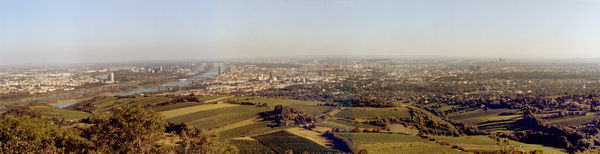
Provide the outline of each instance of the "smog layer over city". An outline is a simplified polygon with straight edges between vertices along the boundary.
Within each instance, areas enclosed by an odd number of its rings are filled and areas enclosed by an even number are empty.
[[[547,153],[600,153],[600,19],[600,1],[592,0],[345,0],[230,0],[226,1],[198,0],[148,1],[144,0],[32,1],[2,0],[0,4],[0,153],[199,153],[206,154],[237,153],[466,153],[532,154]]]

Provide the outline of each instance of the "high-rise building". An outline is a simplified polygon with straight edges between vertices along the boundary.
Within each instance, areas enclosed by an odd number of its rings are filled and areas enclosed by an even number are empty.
[[[114,73],[110,73],[108,79],[109,80],[108,83],[114,83],[115,82],[114,77]]]
[[[221,66],[219,64],[218,69],[218,75],[221,75],[222,71],[221,70]]]

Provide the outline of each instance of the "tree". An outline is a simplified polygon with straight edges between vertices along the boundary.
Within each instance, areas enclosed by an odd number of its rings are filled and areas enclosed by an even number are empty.
[[[55,125],[50,121],[38,118],[32,118],[28,116],[15,117],[11,115],[7,115],[0,118],[0,153],[68,153],[72,152],[77,153],[87,152],[91,146],[91,143],[85,139],[79,136],[79,132],[75,130]]]
[[[180,133],[179,136],[181,140],[178,144],[182,145],[183,151],[180,151],[180,153],[190,154],[191,153],[212,154],[233,153],[238,153],[238,149],[234,146],[230,145],[225,142],[219,141],[216,137],[207,135],[204,131],[195,128],[193,129],[188,129]]]
[[[163,145],[156,142],[161,139],[164,135],[166,123],[158,113],[151,110],[139,107],[132,107],[124,106],[122,107],[112,109],[109,115],[95,115],[90,118],[91,123],[96,124],[88,129],[86,134],[91,141],[95,143],[98,152],[114,153],[154,153],[169,150]]]

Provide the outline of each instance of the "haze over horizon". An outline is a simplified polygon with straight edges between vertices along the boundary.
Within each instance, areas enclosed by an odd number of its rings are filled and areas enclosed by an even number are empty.
[[[209,0],[191,1],[182,0],[168,1],[146,1],[142,0],[122,1],[115,0],[65,1],[30,1],[6,0],[0,2],[0,65],[114,62],[154,60],[243,58],[248,57],[279,57],[349,55],[359,56],[364,55],[381,56],[426,55],[461,57],[554,58],[600,58],[600,5],[600,1],[588,0],[491,0],[487,1],[469,0],[420,0],[416,1],[398,0],[384,0],[368,1],[352,0],[284,1],[274,0],[252,1],[235,0],[231,1],[213,1]]]

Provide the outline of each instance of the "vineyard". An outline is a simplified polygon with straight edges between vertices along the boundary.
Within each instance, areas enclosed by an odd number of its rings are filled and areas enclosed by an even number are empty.
[[[434,126],[453,126],[449,122],[425,110],[408,105],[395,107],[346,107],[336,106],[323,102],[257,97],[205,96],[115,96],[113,97],[98,97],[75,104],[64,109],[41,105],[31,106],[31,110],[38,112],[48,118],[71,120],[76,121],[94,114],[103,113],[115,108],[126,106],[136,106],[149,108],[160,113],[166,121],[176,124],[184,124],[188,127],[202,129],[224,141],[236,146],[241,153],[283,153],[288,150],[296,152],[322,153],[346,151],[351,147],[371,153],[392,153],[399,151],[414,153],[454,153],[477,152],[492,152],[499,149],[498,141],[485,135],[473,136],[455,136],[429,135],[423,134],[423,129],[432,132],[439,131]],[[509,114],[517,111],[513,110],[492,109],[488,110],[477,109],[453,113],[447,116],[452,120],[473,124],[484,130],[504,130],[512,127],[522,116]],[[319,118],[311,123],[276,126],[273,121],[263,119],[264,114],[274,110],[277,105],[287,106],[308,117]],[[511,141],[511,145],[522,151],[542,150],[547,153],[561,153],[561,150],[544,146]],[[590,115],[550,119],[554,123],[561,123],[577,122],[579,118],[587,120],[596,116]],[[451,131],[458,131],[457,127],[445,127]],[[410,119],[421,119],[416,121]],[[86,124],[76,124],[82,126]],[[177,142],[173,140],[167,142]]]

